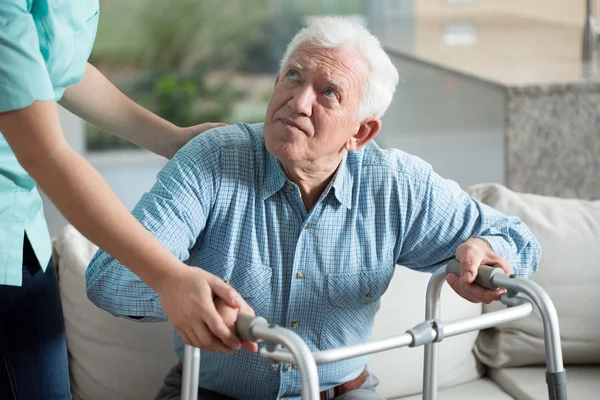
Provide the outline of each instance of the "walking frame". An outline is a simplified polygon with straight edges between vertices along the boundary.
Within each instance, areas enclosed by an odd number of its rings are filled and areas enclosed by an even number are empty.
[[[301,378],[301,396],[303,400],[320,400],[320,392],[317,365],[329,363],[406,346],[413,347],[424,345],[423,400],[437,400],[438,351],[440,342],[445,338],[526,318],[533,312],[533,303],[538,307],[543,321],[546,364],[546,380],[550,400],[567,400],[566,373],[563,366],[558,317],[554,306],[549,296],[536,282],[504,273],[501,269],[484,265],[480,266],[476,283],[487,289],[505,288],[507,292],[501,296],[501,301],[507,308],[451,322],[440,321],[440,296],[446,274],[452,273],[460,275],[459,261],[453,260],[433,273],[427,287],[425,321],[408,330],[402,335],[324,351],[311,352],[303,340],[291,330],[270,323],[264,318],[240,314],[236,326],[238,337],[256,342],[265,340],[265,344],[258,353],[275,367],[281,362],[297,364]],[[200,350],[186,344],[183,364],[182,400],[197,399],[200,360]]]

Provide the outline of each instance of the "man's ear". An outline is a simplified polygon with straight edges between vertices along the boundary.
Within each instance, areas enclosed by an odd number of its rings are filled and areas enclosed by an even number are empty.
[[[381,122],[378,118],[372,117],[368,117],[361,122],[357,131],[348,141],[345,146],[346,150],[350,151],[354,151],[359,150],[364,147],[367,143],[376,137],[379,132],[381,128]]]

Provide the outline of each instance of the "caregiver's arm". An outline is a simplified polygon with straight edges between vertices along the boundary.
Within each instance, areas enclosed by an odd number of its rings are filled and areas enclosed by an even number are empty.
[[[225,124],[219,123],[206,123],[190,127],[181,128],[167,121],[134,102],[125,95],[116,87],[99,71],[92,65],[88,63],[83,78],[76,84],[68,87],[59,103],[64,107],[76,115],[105,131],[120,137],[160,155],[169,158],[191,138],[208,129]]]
[[[212,332],[235,349],[239,348],[239,342],[225,325],[214,309],[205,309],[206,300],[217,296],[228,302],[232,307],[240,304],[239,296],[235,290],[217,278],[198,268],[189,268],[179,260],[157,241],[131,214],[119,200],[96,170],[82,157],[69,147],[60,129],[57,107],[55,101],[34,101],[30,106],[14,111],[0,113],[0,130],[22,166],[46,193],[67,219],[85,236],[107,252],[137,275],[158,293],[165,312],[174,326],[186,342],[199,346],[196,332],[203,332],[207,325]]]

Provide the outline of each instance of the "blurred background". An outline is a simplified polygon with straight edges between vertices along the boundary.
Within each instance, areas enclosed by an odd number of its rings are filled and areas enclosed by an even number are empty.
[[[382,147],[395,147],[426,159],[440,175],[456,181],[463,188],[482,182],[497,182],[519,191],[568,197],[600,198],[600,84],[594,32],[596,16],[600,17],[600,4],[587,0],[169,0],[100,0],[99,30],[90,61],[131,98],[180,127],[211,121],[234,122],[262,122],[279,62],[287,43],[307,19],[324,15],[348,15],[371,30],[381,40],[401,75],[394,102],[383,119],[383,130],[375,141]],[[61,121],[67,140],[97,168],[129,209],[147,191],[166,160],[103,132],[61,109]],[[45,197],[46,214],[52,235],[67,223]]]

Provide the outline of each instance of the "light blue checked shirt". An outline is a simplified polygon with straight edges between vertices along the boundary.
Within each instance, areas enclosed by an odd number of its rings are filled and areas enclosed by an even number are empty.
[[[506,257],[520,276],[529,276],[536,269],[540,254],[539,245],[529,229],[518,219],[505,216],[472,199],[454,183],[437,176],[428,164],[418,158],[396,150],[382,150],[373,141],[360,151],[347,153],[317,204],[308,213],[304,208],[298,186],[287,178],[278,161],[266,151],[261,125],[238,124],[212,130],[193,139],[162,169],[153,188],[141,198],[132,212],[150,232],[179,258],[229,281],[259,315],[274,323],[295,330],[314,352],[359,343],[369,339],[380,298],[388,287],[396,264],[429,273],[452,259],[457,246],[473,235],[484,237],[498,253]],[[258,355],[239,350],[232,355],[202,352],[199,383],[202,387],[239,399],[274,399],[284,395],[289,399],[300,399],[300,376],[297,367],[283,363],[275,370]],[[142,321],[158,321],[166,318],[157,294],[131,272],[101,250],[94,257],[87,272],[87,294],[96,305],[118,316],[143,316]],[[365,367],[365,356],[318,367],[322,391],[358,376]],[[175,334],[177,354],[183,359],[181,339]]]

